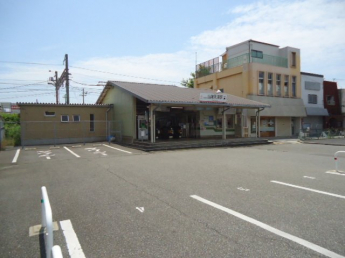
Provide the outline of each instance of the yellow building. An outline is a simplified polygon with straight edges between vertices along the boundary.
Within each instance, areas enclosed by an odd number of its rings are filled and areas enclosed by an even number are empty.
[[[257,122],[255,110],[243,110],[242,114],[244,118],[243,127],[250,127],[250,136],[255,136],[257,125],[260,137],[288,136],[297,135],[300,129],[301,123],[301,118],[306,116],[305,108],[301,96],[300,59],[300,50],[292,47],[279,48],[279,46],[256,41],[254,40],[249,40],[226,48],[225,53],[221,55],[220,62],[218,57],[196,66],[196,71],[195,88],[201,88],[217,90],[237,96],[272,105],[271,108],[260,111],[260,123]]]

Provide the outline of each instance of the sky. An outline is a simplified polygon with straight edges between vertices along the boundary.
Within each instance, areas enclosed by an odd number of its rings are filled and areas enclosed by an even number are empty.
[[[136,1],[92,0],[55,0],[40,1],[36,0],[0,0],[0,102],[32,102],[55,103],[55,89],[53,85],[48,84],[48,78],[54,76],[55,70],[60,75],[64,69],[64,55],[68,54],[71,77],[70,86],[70,103],[83,103],[82,90],[88,93],[84,98],[85,103],[95,103],[102,89],[102,82],[110,80],[167,84],[180,86],[181,80],[189,78],[196,64],[224,54],[226,47],[251,39],[278,45],[282,47],[290,46],[301,49],[301,71],[324,75],[325,80],[336,81],[339,88],[345,88],[345,0],[271,1],[254,1],[198,0],[165,2],[156,0]],[[65,86],[60,91],[60,102],[64,104]]]

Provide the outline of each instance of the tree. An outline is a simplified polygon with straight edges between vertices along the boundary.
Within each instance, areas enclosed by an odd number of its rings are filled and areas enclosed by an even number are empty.
[[[192,73],[190,74],[192,78],[186,79],[186,80],[184,79],[181,81],[181,85],[185,87],[191,88],[195,88],[194,87],[195,73]]]
[[[196,76],[197,78],[211,74],[210,69],[211,71],[211,67],[206,67],[202,65],[200,65],[199,68],[200,69],[196,71]]]

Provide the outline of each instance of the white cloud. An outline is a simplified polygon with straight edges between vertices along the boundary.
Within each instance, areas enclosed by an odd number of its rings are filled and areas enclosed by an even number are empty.
[[[345,19],[345,1],[308,0],[310,1],[281,2],[277,1],[271,2],[260,2],[253,4],[239,6],[228,12],[237,17],[225,26],[204,32],[199,35],[192,37],[191,41],[196,49],[213,49],[217,50],[235,44],[251,39],[279,45],[282,47],[289,46],[295,47],[301,49],[302,61],[302,70],[308,72],[324,74],[326,79],[337,78],[345,79],[345,66],[343,61],[345,54],[345,39],[344,35]],[[345,87],[345,80],[337,82],[340,86]]]

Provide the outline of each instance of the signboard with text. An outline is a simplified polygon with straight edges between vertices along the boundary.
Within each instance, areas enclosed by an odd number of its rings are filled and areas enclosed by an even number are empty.
[[[200,93],[200,99],[199,97],[200,102],[213,102],[222,103],[227,102],[227,94],[221,93]]]

